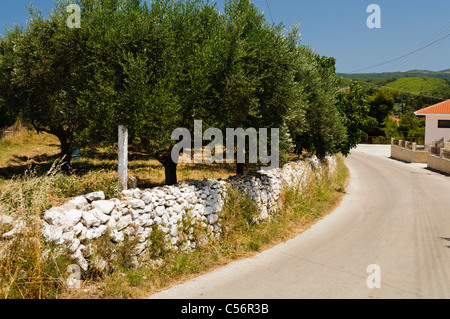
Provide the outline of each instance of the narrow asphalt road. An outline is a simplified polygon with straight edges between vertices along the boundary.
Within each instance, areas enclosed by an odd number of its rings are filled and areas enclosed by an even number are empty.
[[[215,271],[151,296],[157,298],[195,299],[200,298],[290,299],[305,298],[450,298],[450,177],[427,170],[424,165],[405,163],[388,158],[389,154],[387,147],[361,146],[346,159],[351,175],[347,193],[339,207],[308,230],[295,238],[250,258],[237,261]],[[381,287],[369,287],[376,275]],[[374,272],[368,271],[368,265],[377,265],[378,270]]]

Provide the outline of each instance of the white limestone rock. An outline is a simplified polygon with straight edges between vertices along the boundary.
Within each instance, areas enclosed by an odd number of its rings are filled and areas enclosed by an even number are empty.
[[[136,199],[141,199],[142,195],[141,190],[138,188],[133,189],[131,190],[132,194],[132,197]]]
[[[125,241],[124,240],[124,236],[123,232],[119,231],[116,229],[110,233],[111,240],[117,243]]]
[[[129,202],[130,206],[135,209],[144,209],[146,204],[145,203],[143,200],[134,198],[136,199],[134,199],[129,200]]]
[[[104,213],[102,214],[110,215],[113,210],[115,206],[115,204],[113,201],[103,200],[98,200],[91,203],[92,207],[98,209]]]
[[[88,203],[87,199],[83,196],[77,196],[69,201],[68,204],[73,205],[75,209],[81,209],[88,204]]]
[[[77,250],[81,243],[81,241],[77,238],[73,238],[69,246],[69,250],[73,253]]]
[[[163,215],[165,211],[165,210],[164,206],[157,206],[155,209],[156,216],[159,217],[163,216]]]
[[[204,211],[204,215],[206,216],[210,216],[208,215],[215,213],[215,208],[211,206],[208,206]]]
[[[141,200],[143,200],[145,204],[146,205],[150,204],[152,200],[152,194],[149,192],[144,192],[142,195]]]
[[[177,237],[178,235],[179,230],[178,229],[177,225],[173,225],[170,229],[170,235],[173,237]]]
[[[114,219],[117,223],[122,215],[122,212],[117,210],[113,210],[111,213],[111,219]]]
[[[157,225],[158,225],[162,224],[162,220],[161,217],[157,216],[153,219],[154,221]]]
[[[150,227],[154,222],[150,215],[151,214],[144,214],[140,216],[139,215],[138,221],[137,219],[139,225],[145,227]]]
[[[84,245],[80,245],[76,251],[71,256],[75,263],[76,262],[84,272],[88,270],[88,263],[83,256],[82,252]]]
[[[84,211],[82,213],[82,222],[87,228],[96,227],[100,226],[101,222],[97,219],[96,215],[94,213],[98,210],[94,209],[96,210]]]
[[[42,233],[45,238],[49,241],[52,242],[57,240],[61,238],[62,236],[64,227],[52,225],[44,223],[44,225],[42,229]]]
[[[132,222],[132,217],[131,215],[128,215],[121,217],[116,226],[118,231],[120,231],[124,229],[129,226]]]
[[[129,189],[125,190],[124,189],[121,193],[123,197],[128,198],[132,198],[133,196],[133,191]]]
[[[44,219],[48,224],[53,225],[58,225],[63,212],[63,209],[58,207],[54,207],[45,212],[44,217]]]
[[[84,197],[90,202],[91,202],[99,200],[104,200],[105,198],[104,192],[102,191],[96,191],[98,192],[94,192],[84,195]]]
[[[60,244],[64,244],[71,243],[74,238],[74,231],[65,231],[67,232],[63,232],[63,233],[59,240],[56,241],[57,244],[62,243]]]
[[[211,215],[207,215],[207,218],[210,225],[212,225],[218,222],[219,218],[220,217],[216,214],[209,214]]]
[[[143,243],[139,243],[135,245],[134,253],[137,255],[138,255],[142,254],[145,249],[146,249],[146,245]]]
[[[107,227],[106,225],[100,225],[100,226],[94,229],[93,235],[93,239],[95,239],[99,238],[104,234],[106,233]]]
[[[95,228],[84,228],[82,232],[79,238],[80,238],[80,240],[84,242],[84,241],[88,240],[93,240],[95,236]]]
[[[76,209],[72,209],[68,211],[67,211],[62,214],[59,220],[59,224],[64,227],[65,230],[72,230],[75,225],[81,220],[82,212],[82,211]]]
[[[74,236],[78,236],[82,232],[85,227],[81,221],[77,223],[73,228]]]
[[[131,215],[133,220],[137,219],[142,211],[134,209],[131,209]]]
[[[187,198],[187,202],[190,204],[197,204],[198,200],[197,196],[195,194],[191,193]]]
[[[108,222],[107,221],[106,226],[110,229],[115,229],[117,225],[117,221],[113,218],[110,218]]]
[[[150,203],[146,205],[143,210],[142,213],[148,213],[152,212],[154,208],[152,203]]]
[[[206,212],[205,208],[206,207],[201,204],[196,204],[193,210],[195,212],[199,213],[200,215],[204,215],[205,211]]]
[[[95,208],[90,211],[98,221],[102,224],[104,224],[108,222],[110,218],[110,216],[106,215],[103,211],[97,208]],[[98,225],[93,225],[96,226],[100,226]]]

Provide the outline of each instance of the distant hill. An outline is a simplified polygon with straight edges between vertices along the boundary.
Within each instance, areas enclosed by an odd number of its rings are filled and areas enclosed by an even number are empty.
[[[337,73],[337,75],[346,78],[357,78],[364,79],[381,78],[386,79],[391,78],[414,77],[431,77],[443,79],[450,80],[450,68],[445,70],[439,71],[417,70],[413,70],[401,72],[395,72],[373,73],[355,73],[351,74],[345,73]]]
[[[385,86],[391,88],[409,92],[413,93],[445,98],[450,97],[450,81],[445,79],[438,78],[432,77],[400,77],[391,82],[386,83]]]
[[[432,99],[424,103],[434,103],[444,99],[450,99],[450,69],[440,71],[418,70],[413,70],[401,72],[367,73],[345,74],[347,73],[337,73],[342,79],[340,85],[342,87],[347,87],[352,79],[357,79],[366,89],[369,95],[375,94],[377,90],[384,87],[394,89],[406,94],[410,94],[411,97]]]

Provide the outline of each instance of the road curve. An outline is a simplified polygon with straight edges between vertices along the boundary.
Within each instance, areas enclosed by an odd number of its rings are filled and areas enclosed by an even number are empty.
[[[192,299],[230,299],[241,298],[248,299],[351,298],[355,299],[378,298],[450,298],[450,177],[427,170],[424,165],[408,164],[382,156],[369,155],[363,151],[354,151],[346,160],[351,176],[346,195],[339,207],[308,230],[295,238],[250,258],[237,261],[215,271],[151,296],[149,298]],[[378,274],[380,287],[369,287],[374,274]],[[378,265],[379,273],[368,272],[368,265]]]

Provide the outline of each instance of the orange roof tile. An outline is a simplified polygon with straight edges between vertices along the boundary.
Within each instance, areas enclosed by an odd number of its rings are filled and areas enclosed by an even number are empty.
[[[415,112],[413,112],[417,115],[436,114],[450,114],[450,99],[447,100],[427,107],[426,107]]]

